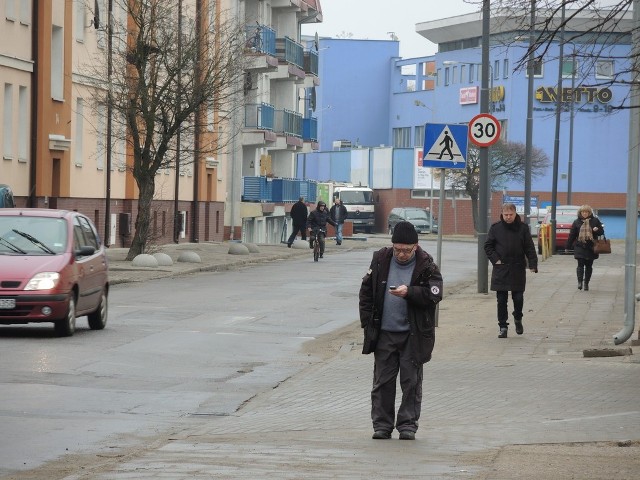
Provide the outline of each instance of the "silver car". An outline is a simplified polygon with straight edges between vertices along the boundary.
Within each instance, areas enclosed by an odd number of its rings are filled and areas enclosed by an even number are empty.
[[[418,233],[438,233],[438,225],[434,220],[432,224],[432,218],[430,212],[420,208],[412,207],[398,207],[392,209],[388,217],[387,223],[389,235],[390,233],[391,235],[396,224],[401,221],[407,221],[413,224]]]

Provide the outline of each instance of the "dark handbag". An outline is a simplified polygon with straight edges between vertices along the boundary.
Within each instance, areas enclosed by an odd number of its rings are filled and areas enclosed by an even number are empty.
[[[611,254],[611,248],[610,241],[603,235],[602,239],[599,238],[594,240],[594,245],[593,250],[596,255],[602,254]]]
[[[376,348],[377,344],[378,337],[380,332],[380,323],[375,321],[371,321],[363,328],[364,334],[363,348],[362,353],[365,354],[369,354],[374,352]]]

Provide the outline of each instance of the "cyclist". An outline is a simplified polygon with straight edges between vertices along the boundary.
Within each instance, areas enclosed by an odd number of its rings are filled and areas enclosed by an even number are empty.
[[[311,212],[308,217],[306,227],[310,234],[309,240],[310,248],[313,248],[313,241],[316,231],[320,230],[319,238],[320,244],[320,258],[323,258],[325,246],[326,226],[327,222],[335,227],[336,223],[330,218],[330,214],[326,207],[326,204],[323,200],[318,201],[316,209]]]

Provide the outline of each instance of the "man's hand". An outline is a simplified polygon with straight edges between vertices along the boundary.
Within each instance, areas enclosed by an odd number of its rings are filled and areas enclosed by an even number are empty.
[[[408,292],[408,287],[405,285],[401,285],[394,289],[390,289],[389,291],[392,295],[400,297],[406,297],[406,296]]]
[[[538,273],[538,269],[537,268],[533,268],[529,270],[533,273]]]

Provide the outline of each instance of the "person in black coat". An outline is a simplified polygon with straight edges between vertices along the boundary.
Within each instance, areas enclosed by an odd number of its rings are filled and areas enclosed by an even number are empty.
[[[435,341],[435,319],[436,305],[443,297],[443,278],[432,257],[418,245],[418,234],[410,222],[399,222],[395,227],[391,241],[394,246],[383,248],[374,253],[369,269],[363,278],[359,294],[359,309],[361,325],[364,331],[363,354],[374,353],[374,370],[371,397],[371,416],[374,430],[373,439],[389,439],[394,428],[399,430],[401,440],[413,440],[417,431],[421,408],[422,394],[423,364],[430,361]],[[395,410],[397,375],[399,374],[402,398],[396,417]]]
[[[342,234],[343,226],[348,214],[347,208],[343,205],[342,200],[337,196],[334,201],[334,205],[331,207],[330,212],[331,219],[336,223],[336,244],[341,245],[343,238]]]
[[[517,334],[521,335],[523,331],[522,321],[527,262],[529,268],[532,272],[537,273],[538,260],[531,234],[528,226],[522,222],[516,211],[515,205],[511,203],[505,203],[502,207],[501,220],[490,227],[484,247],[487,256],[493,266],[491,281],[491,290],[496,291],[497,303],[497,313],[499,328],[499,338],[506,338],[508,330],[508,295],[510,290],[514,307],[513,315]]]
[[[291,248],[292,243],[293,243],[298,232],[300,232],[302,241],[306,240],[306,225],[308,213],[307,205],[304,202],[304,197],[300,196],[298,201],[292,207],[290,213],[293,225],[293,230],[287,242],[289,248]]]
[[[307,218],[306,225],[307,229],[309,230],[310,236],[309,240],[310,248],[313,248],[314,233],[316,230],[320,230],[319,240],[320,246],[320,258],[323,258],[325,248],[326,224],[329,223],[335,227],[336,223],[330,218],[329,212],[324,201],[320,200],[317,204],[316,209],[311,212]]]
[[[598,256],[593,249],[595,239],[604,234],[604,229],[602,224],[598,218],[593,216],[592,208],[588,205],[582,205],[577,213],[578,218],[573,222],[567,242],[566,249],[574,251],[574,258],[578,261],[577,271],[578,289],[582,290],[584,280],[584,290],[588,291],[593,269],[593,262]]]

